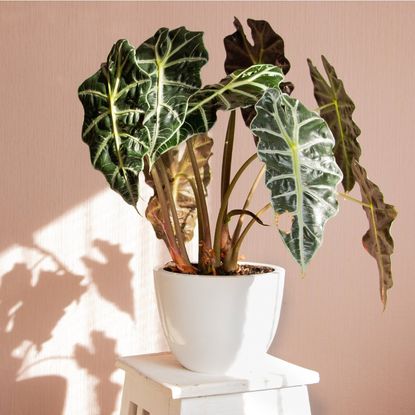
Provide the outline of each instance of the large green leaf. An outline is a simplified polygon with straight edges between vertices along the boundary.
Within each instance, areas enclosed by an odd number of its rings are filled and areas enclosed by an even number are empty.
[[[391,265],[391,257],[394,247],[394,243],[390,233],[390,229],[393,221],[397,215],[395,207],[384,202],[384,197],[378,186],[368,179],[365,169],[356,162],[352,166],[354,175],[360,187],[362,197],[363,207],[366,213],[369,223],[369,229],[364,235],[362,240],[364,246],[371,256],[375,258],[378,266],[379,274],[380,294],[383,304],[386,305],[387,297],[387,290],[391,288],[393,284]]]
[[[207,53],[203,45],[201,32],[190,32],[183,27],[173,30],[161,29],[136,50],[125,40],[118,41],[111,51],[107,61],[98,72],[84,82],[79,89],[79,95],[85,110],[85,118],[83,130],[83,139],[90,146],[92,164],[102,171],[113,189],[120,193],[127,202],[135,206],[138,198],[138,177],[147,157],[150,169],[161,155],[198,133],[206,133],[216,121],[216,111],[220,109],[228,110],[254,104],[267,87],[278,87],[283,77],[281,70],[271,65],[257,65],[235,72],[218,83],[201,89],[200,69],[207,60]]]
[[[283,78],[282,70],[274,65],[263,65],[253,65],[246,69],[236,71],[225,78],[217,84],[209,85],[192,95],[189,100],[189,106],[186,119],[186,124],[184,128],[195,133],[201,133],[206,132],[213,126],[216,121],[216,112],[219,110],[231,110],[239,107],[244,108],[255,104],[265,91],[269,88],[278,88]]]
[[[289,212],[294,219],[289,233],[280,230],[280,235],[297,262],[303,270],[321,244],[325,222],[337,213],[336,187],[342,178],[342,174],[335,161],[332,151],[334,144],[334,138],[325,121],[315,113],[310,111],[297,100],[274,89],[269,89],[255,106],[257,113],[251,125],[252,132],[259,137],[258,154],[266,166],[266,185],[271,190],[272,204],[277,216]]]
[[[285,75],[290,69],[290,64],[284,53],[284,40],[275,32],[267,21],[261,20],[248,19],[247,22],[251,32],[253,44],[250,43],[245,35],[243,27],[239,20],[235,16],[234,23],[236,31],[224,38],[224,44],[226,52],[225,69],[226,73],[228,74],[240,69],[244,69],[254,64],[271,64],[280,68]],[[242,114],[245,122],[248,128],[255,114],[254,106],[250,106],[242,109]],[[282,92],[291,93],[294,88],[292,82],[287,82],[280,85]]]
[[[147,73],[151,81],[143,91],[140,101],[140,106],[145,112],[143,127],[139,132],[140,141],[147,142],[150,164],[154,163],[160,155],[184,141],[191,135],[192,131],[183,127],[186,117],[189,97],[201,88],[200,69],[208,61],[208,55],[203,43],[203,33],[187,31],[184,27],[172,30],[164,28],[157,31],[155,35],[143,43],[137,50],[137,64],[141,71]]]
[[[343,173],[343,179],[342,183],[345,191],[348,192],[354,187],[355,179],[352,168],[354,161],[358,161],[361,154],[361,150],[357,138],[360,134],[360,130],[351,117],[356,106],[346,92],[342,81],[337,76],[334,68],[330,64],[324,56],[322,56],[323,65],[327,75],[329,83],[327,83],[315,66],[308,60],[309,69],[314,87],[314,94],[317,102],[321,109],[320,112],[321,117],[325,119],[334,135],[336,142],[334,149],[336,160]]]
[[[82,138],[89,146],[92,165],[104,174],[112,189],[116,190],[128,203],[135,206],[138,198],[138,175],[143,166],[143,156],[148,150],[147,145],[137,138],[136,133],[143,119],[143,110],[139,104],[140,91],[142,87],[149,84],[149,78],[140,72],[136,64],[134,48],[125,40],[120,40],[113,46],[106,63],[102,65],[101,69],[83,83],[79,88],[78,93],[85,110],[85,114],[82,132]]]
[[[181,156],[178,147],[176,147],[163,154],[162,159],[171,183],[171,187],[181,228],[185,241],[190,241],[193,237],[194,229],[197,217],[197,204],[192,184],[194,185],[195,181],[195,177],[190,157],[186,148]],[[200,134],[194,136],[190,139],[202,182],[206,190],[210,180],[211,176],[208,162],[212,153],[213,140],[206,134]],[[156,194],[150,200],[146,212],[146,216],[152,224],[158,238],[161,239],[166,239],[164,231],[165,224],[161,213],[159,200]],[[147,183],[154,188],[150,175],[146,172]]]

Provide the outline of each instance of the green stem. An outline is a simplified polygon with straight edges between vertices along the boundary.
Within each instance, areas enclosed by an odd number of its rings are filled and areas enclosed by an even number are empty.
[[[214,249],[216,264],[214,265],[218,268],[221,264],[221,260],[220,253],[221,243],[222,229],[224,224],[227,211],[228,204],[230,196],[237,182],[242,174],[251,163],[257,158],[257,154],[255,153],[247,160],[244,163],[236,173],[234,177],[228,187],[224,195],[218,215],[216,223],[214,239]]]
[[[235,244],[232,255],[232,265],[237,268],[237,262],[241,246],[246,236],[252,227],[256,222],[255,218],[250,220],[250,221],[243,231]],[[257,218],[258,217],[268,210],[271,206],[271,203],[268,203],[261,209],[256,213]]]

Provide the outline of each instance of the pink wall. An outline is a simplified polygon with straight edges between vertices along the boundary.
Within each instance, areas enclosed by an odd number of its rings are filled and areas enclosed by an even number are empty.
[[[155,313],[150,274],[152,264],[161,260],[160,246],[149,237],[150,228],[140,220],[106,186],[103,178],[90,167],[87,150],[79,137],[83,113],[75,92],[80,82],[96,70],[116,39],[126,37],[136,46],[161,26],[204,30],[211,61],[203,73],[206,82],[214,82],[223,76],[223,37],[233,31],[232,17],[266,19],[285,38],[286,54],[293,65],[288,77],[296,84],[295,95],[311,107],[315,107],[305,58],[309,57],[317,64],[322,53],[333,63],[356,104],[355,120],[362,130],[363,163],[372,179],[381,185],[388,201],[398,206],[399,216],[393,230],[397,250],[393,257],[395,286],[391,291],[387,311],[383,312],[379,301],[376,264],[361,248],[360,239],[366,228],[366,219],[359,206],[342,200],[340,215],[329,223],[323,246],[303,279],[272,229],[257,229],[243,249],[249,259],[280,264],[287,268],[286,291],[278,338],[272,346],[273,354],[321,372],[321,384],[310,388],[313,415],[413,415],[415,411],[414,379],[415,315],[415,280],[411,262],[415,225],[412,188],[415,145],[413,124],[415,98],[414,75],[415,3],[392,3],[160,2],[135,3],[4,3],[0,5],[0,70],[1,156],[0,289],[0,413],[18,415],[29,413],[22,401],[32,404],[31,413],[46,415],[115,413],[120,377],[112,372],[114,355],[150,352],[165,348]],[[250,134],[240,126],[237,160],[243,160],[254,151]],[[217,173],[226,117],[222,117],[212,134],[221,143],[216,145],[214,165]],[[212,207],[217,209],[218,172],[210,189]],[[12,323],[7,315],[12,307],[16,316]],[[267,195],[264,189],[258,196],[258,205]]]

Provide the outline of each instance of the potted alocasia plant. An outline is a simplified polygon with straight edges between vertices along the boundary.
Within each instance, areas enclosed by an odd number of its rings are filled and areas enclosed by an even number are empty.
[[[249,42],[239,21],[235,18],[236,31],[224,39],[226,53],[225,70],[228,75],[216,84],[202,87],[200,71],[209,58],[200,33],[182,27],[172,30],[163,27],[136,49],[126,40],[120,40],[113,46],[106,61],[96,73],[82,83],[78,92],[85,111],[82,138],[88,144],[93,166],[104,174],[112,189],[137,211],[141,176],[154,190],[145,213],[159,239],[164,240],[173,261],[155,270],[155,285],[163,327],[172,351],[183,365],[197,371],[223,373],[266,352],[276,330],[280,309],[285,271],[277,266],[238,262],[243,241],[255,224],[263,225],[261,214],[272,208],[277,218],[288,212],[292,221],[290,230],[278,229],[283,241],[303,271],[321,244],[325,223],[338,212],[338,195],[360,203],[369,219],[369,229],[363,237],[363,245],[378,263],[381,301],[386,305],[387,291],[392,285],[391,259],[393,243],[389,230],[396,213],[394,207],[385,203],[378,186],[370,181],[359,161],[361,150],[357,138],[360,132],[352,117],[354,105],[329,62],[322,57],[327,79],[308,61],[318,109],[310,110],[292,96],[293,84],[284,79],[291,66],[284,54],[284,43],[267,22],[249,19],[248,24],[252,32],[253,44]],[[208,133],[216,121],[218,110],[229,111],[229,121],[223,146],[220,194],[214,195],[222,200],[213,228],[206,199],[211,173],[209,166],[213,142]],[[256,151],[231,175],[236,112],[240,108],[247,127],[253,132]],[[251,163],[259,157],[263,167],[253,179],[244,204],[232,208],[231,196],[236,184]],[[249,210],[251,198],[264,176],[271,200],[256,213]],[[192,239],[197,223],[199,258],[192,264],[185,245]],[[348,195],[356,182],[361,189],[362,201]],[[345,193],[336,191],[341,181]]]

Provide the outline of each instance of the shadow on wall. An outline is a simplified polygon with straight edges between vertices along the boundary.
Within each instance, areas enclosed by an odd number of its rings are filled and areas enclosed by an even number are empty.
[[[65,314],[69,305],[78,304],[83,296],[94,286],[102,297],[133,317],[134,307],[131,286],[132,273],[128,265],[132,255],[121,252],[120,247],[101,240],[96,240],[92,243],[104,257],[105,262],[99,262],[86,257],[81,258],[90,271],[91,280],[86,282],[84,276],[72,273],[51,253],[36,245],[26,248],[36,251],[43,256],[38,263],[29,268],[25,262],[16,263],[10,271],[0,277],[0,414],[20,415],[63,414],[69,380],[61,376],[49,375],[20,380],[25,371],[45,360],[53,360],[70,359],[76,362],[78,370],[86,370],[87,374],[98,380],[95,387],[96,401],[102,415],[109,415],[114,411],[120,387],[109,379],[115,369],[117,341],[106,336],[102,331],[89,332],[91,349],[75,343],[72,356],[56,356],[32,362],[27,366],[25,359],[29,353],[41,351],[43,345],[54,337],[53,331]],[[37,273],[33,270],[45,259],[52,260],[56,265],[56,271],[41,271]],[[24,346],[24,355],[16,355],[15,349]]]

